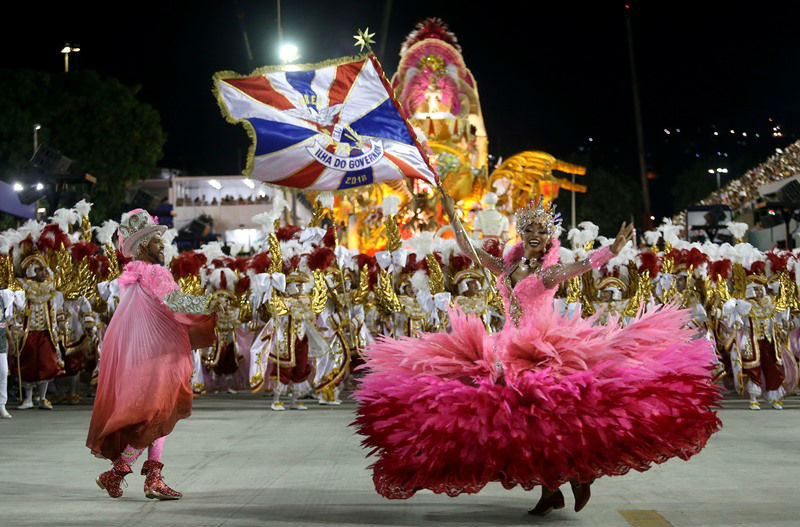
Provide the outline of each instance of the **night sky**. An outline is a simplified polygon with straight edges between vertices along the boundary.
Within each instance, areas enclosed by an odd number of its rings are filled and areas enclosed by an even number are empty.
[[[460,41],[466,63],[477,80],[492,155],[506,157],[523,150],[545,150],[561,158],[572,158],[591,147],[590,168],[600,167],[638,179],[630,74],[623,2],[460,2],[393,0],[387,32],[382,29],[386,1],[324,1],[282,0],[284,39],[298,44],[304,63],[354,54],[352,34],[367,26],[377,33],[375,47],[389,76],[395,71],[401,42],[418,21],[428,16],[443,17]],[[2,66],[63,71],[61,48],[65,42],[80,45],[82,51],[71,59],[71,68],[90,68],[141,87],[141,98],[157,108],[168,136],[162,166],[212,174],[238,172],[247,140],[242,129],[225,123],[211,94],[211,75],[218,70],[233,70],[245,73],[258,66],[277,63],[277,27],[275,1],[242,1],[105,3],[93,9],[80,1],[52,7],[31,2],[22,7],[5,8]],[[800,40],[795,29],[800,10],[783,1],[751,3],[650,1],[630,2],[649,166],[666,186],[691,159],[692,149],[716,149],[707,139],[713,127],[750,132],[746,148],[765,156],[775,148],[774,141],[752,141],[753,133],[770,134],[773,122],[780,123],[785,134],[778,147],[794,138],[800,113]],[[670,200],[656,195],[656,212],[669,213]],[[248,61],[241,27],[245,27],[255,59]],[[384,55],[379,54],[382,36],[386,39]],[[677,127],[687,139],[674,135]]]

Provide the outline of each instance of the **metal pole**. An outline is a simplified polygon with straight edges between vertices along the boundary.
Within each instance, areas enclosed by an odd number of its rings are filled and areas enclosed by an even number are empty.
[[[233,4],[235,5],[236,15],[239,25],[240,30],[242,34],[249,68],[253,68],[253,56],[245,24],[245,13],[241,8],[238,1]]]
[[[280,0],[276,0],[277,10],[277,23],[278,31],[279,49],[283,42],[282,26],[281,19],[281,5]]]
[[[571,228],[576,228],[576,193],[574,189],[575,181],[575,174],[572,174],[571,181],[572,179],[573,189],[571,192]]]
[[[67,73],[69,69],[69,51],[68,51],[64,53],[64,69],[65,73]]]
[[[646,163],[641,108],[635,63],[633,36],[631,22],[630,8],[626,6],[625,11],[625,18],[628,40],[628,45],[634,107],[640,174],[642,190],[644,217],[644,222],[646,229],[652,229],[651,211],[649,189],[646,172]]]
[[[380,61],[383,62],[385,55],[385,50],[388,32],[389,32],[389,27],[390,17],[392,6],[392,0],[386,0],[384,5],[384,9],[381,33],[381,41],[379,46],[379,50],[378,56]]]

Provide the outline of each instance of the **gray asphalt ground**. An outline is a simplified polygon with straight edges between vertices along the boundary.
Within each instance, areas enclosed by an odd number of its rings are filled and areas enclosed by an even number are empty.
[[[367,461],[351,426],[354,403],[332,408],[309,404],[309,411],[271,412],[265,396],[220,394],[196,398],[193,417],[180,422],[167,441],[163,460],[165,481],[185,495],[181,501],[165,502],[144,499],[138,461],[122,498],[113,501],[93,481],[110,464],[92,457],[84,445],[91,409],[90,403],[47,410],[14,411],[12,420],[0,420],[0,526],[319,526],[509,526],[514,525],[625,526],[641,527],[719,525],[800,526],[800,398],[788,398],[785,410],[748,411],[746,401],[728,399],[720,413],[724,426],[703,451],[689,462],[674,460],[645,472],[598,480],[593,486],[591,503],[579,515],[572,511],[572,496],[566,486],[567,508],[540,519],[525,514],[538,498],[539,491],[507,490],[493,484],[477,495],[450,498],[425,492],[405,501],[389,501],[374,493]]]

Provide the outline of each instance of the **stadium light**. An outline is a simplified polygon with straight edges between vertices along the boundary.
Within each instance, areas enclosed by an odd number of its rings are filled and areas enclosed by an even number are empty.
[[[280,46],[279,50],[279,54],[280,60],[284,63],[290,63],[300,59],[299,50],[296,45],[289,43],[285,43]]]
[[[66,43],[61,52],[64,56],[64,70],[66,74],[69,70],[69,57],[70,53],[75,53],[80,52],[80,47],[73,47]]]

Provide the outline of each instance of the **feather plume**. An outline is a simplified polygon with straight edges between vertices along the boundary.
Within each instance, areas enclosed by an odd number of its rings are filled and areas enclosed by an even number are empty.
[[[207,262],[207,258],[203,254],[196,251],[189,251],[178,254],[171,262],[170,266],[174,277],[178,280],[190,276],[199,276],[201,267]]]
[[[560,262],[565,263],[573,263],[576,261],[575,256],[575,251],[566,248],[562,246],[559,251]]]
[[[226,256],[222,248],[223,246],[222,242],[216,241],[205,243],[198,251],[205,256],[208,261],[212,261],[216,259],[225,259],[227,255]]]
[[[468,269],[472,266],[472,260],[468,256],[464,255],[455,255],[451,257],[449,265],[450,269],[450,274],[454,275],[463,270]]]
[[[87,258],[93,255],[99,250],[98,246],[92,243],[86,242],[80,242],[71,246],[70,249],[73,261],[76,263],[80,263],[84,258]]]
[[[412,276],[410,280],[416,294],[423,293],[430,293],[429,277],[427,272],[423,270],[417,270]]]
[[[87,202],[84,198],[82,200],[75,204],[74,208],[78,215],[79,219],[78,221],[84,217],[88,217],[92,209],[93,203]]]
[[[308,266],[311,271],[318,271],[316,270],[324,271],[334,263],[336,259],[334,251],[328,247],[319,247],[307,256]]]
[[[454,33],[450,31],[448,26],[440,17],[429,17],[419,22],[411,32],[407,36],[401,45],[400,56],[404,56],[413,45],[426,39],[433,39],[440,40],[455,48],[460,54],[462,50]]]
[[[645,272],[643,271],[649,271],[650,278],[655,278],[659,273],[661,267],[657,255],[651,252],[643,252],[639,254],[640,264],[638,269],[640,274]]]
[[[496,239],[488,239],[483,242],[483,249],[491,255],[497,258],[502,258],[504,248],[500,241]]]
[[[381,205],[381,208],[384,216],[391,216],[396,215],[399,211],[399,206],[401,202],[400,198],[394,195],[387,195],[384,199]]]
[[[253,256],[250,260],[249,267],[251,269],[257,274],[266,273],[269,268],[271,264],[271,259],[268,251],[262,251]]]
[[[51,218],[51,222],[58,224],[62,231],[68,234],[70,226],[81,220],[76,209],[67,209],[63,208],[55,211]]]
[[[301,227],[293,225],[287,225],[280,228],[276,231],[276,236],[280,242],[286,242],[295,239],[299,233],[303,230]]]
[[[657,230],[661,233],[665,243],[676,247],[680,240],[679,233],[683,230],[682,226],[673,224],[670,218],[665,218],[661,226],[659,226]]]
[[[69,238],[57,223],[52,223],[43,228],[36,244],[37,250],[45,252],[59,249],[63,243],[64,247],[69,247],[71,243]]]
[[[768,269],[770,275],[777,274],[786,270],[790,256],[790,254],[786,252],[777,252],[773,250],[765,254],[769,264]]]
[[[109,259],[102,253],[95,253],[89,257],[88,261],[91,272],[97,276],[102,280],[108,277],[109,271]]]
[[[402,271],[405,274],[410,274],[422,269],[427,269],[424,257],[419,259],[415,253],[412,253],[407,256],[406,263]]]
[[[405,241],[412,247],[414,252],[421,259],[431,253],[433,249],[433,238],[435,233],[431,232],[421,232]]]
[[[113,238],[119,226],[117,222],[113,220],[106,220],[101,227],[95,227],[96,235],[98,242],[102,245],[113,244]]]
[[[658,242],[661,237],[661,233],[658,231],[646,231],[643,236],[647,245],[653,246],[658,244]]]
[[[750,269],[746,269],[747,274],[758,275],[766,275],[766,261],[756,261],[751,264]]]
[[[447,239],[439,237],[433,237],[432,251],[440,254],[444,265],[449,265],[450,259],[456,254],[460,252],[456,240],[452,239]],[[477,246],[478,246],[477,242],[473,242]]]
[[[235,289],[235,293],[240,296],[245,294],[250,289],[251,281],[250,276],[243,276],[237,280]]]
[[[336,247],[336,237],[335,232],[333,227],[328,227],[325,235],[322,241],[324,246],[332,249]]]
[[[727,222],[726,227],[731,234],[732,234],[734,238],[739,240],[743,239],[747,232],[749,227],[747,223],[737,222]]]
[[[720,278],[726,280],[730,277],[732,268],[732,262],[726,259],[716,261],[710,264],[709,269],[709,275],[712,281],[716,281]]]

